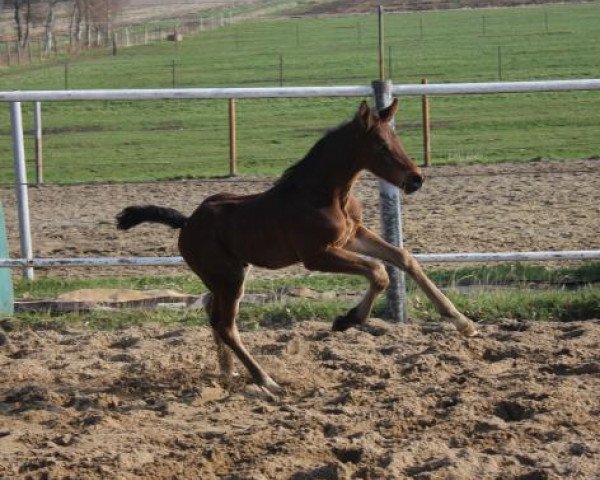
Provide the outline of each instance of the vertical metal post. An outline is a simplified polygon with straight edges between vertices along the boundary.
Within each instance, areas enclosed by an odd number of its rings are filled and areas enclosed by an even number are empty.
[[[69,63],[67,62],[65,62],[64,67],[64,89],[67,90],[68,90],[69,86]]]
[[[283,86],[284,80],[284,59],[282,54],[280,54],[279,57],[279,85],[282,86]]]
[[[32,260],[33,256],[30,225],[27,181],[22,121],[21,102],[10,102],[10,108],[11,128],[16,187],[16,191],[18,206],[19,225],[21,253],[22,257],[28,260]],[[28,280],[33,280],[34,274],[32,266],[24,268],[24,277]]]
[[[422,121],[423,143],[423,156],[424,166],[429,167],[431,164],[431,154],[430,131],[430,119],[429,100],[427,95],[422,95]],[[428,83],[427,79],[423,78],[421,83],[425,85]]]
[[[498,77],[499,81],[502,81],[502,55],[501,46],[498,46],[497,53],[498,74]]]
[[[35,148],[36,170],[36,185],[40,185],[43,184],[43,159],[42,136],[42,127],[41,106],[41,102],[37,101],[39,102],[34,102],[34,134]]]
[[[172,88],[175,88],[176,86],[176,62],[174,58],[172,61]]]
[[[380,5],[378,8],[378,41],[379,63],[379,79],[383,81],[385,79],[384,48],[384,28],[383,17],[384,13],[383,6]]]
[[[382,233],[385,240],[391,244],[399,247],[403,247],[403,240],[401,208],[401,197],[399,188],[383,180],[379,180]],[[405,322],[407,318],[407,302],[406,281],[404,272],[389,264],[386,268],[390,279],[390,284],[386,293],[387,302],[385,316],[395,322]],[[380,110],[390,105],[392,101],[391,90],[391,81],[379,81],[372,82],[375,98],[376,109]],[[395,129],[395,121],[393,120],[392,125]]]
[[[236,126],[236,102],[235,98],[229,98],[229,129],[230,151],[230,176],[234,176],[237,175],[237,149]]]

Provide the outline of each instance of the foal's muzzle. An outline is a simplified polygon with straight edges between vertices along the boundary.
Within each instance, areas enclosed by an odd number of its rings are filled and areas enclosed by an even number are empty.
[[[423,178],[420,174],[414,173],[409,173],[404,183],[403,187],[404,193],[410,194],[420,189],[423,183]]]

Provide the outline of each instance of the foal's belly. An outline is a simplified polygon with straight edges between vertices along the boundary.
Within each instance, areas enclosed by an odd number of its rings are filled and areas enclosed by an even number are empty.
[[[275,225],[260,225],[259,221],[259,225],[255,225],[250,228],[241,228],[240,226],[232,228],[234,233],[231,237],[231,248],[233,254],[245,263],[251,264],[262,268],[275,269],[282,268],[293,264],[299,262],[299,257],[289,243],[285,232],[279,231]]]
[[[229,252],[243,263],[250,264],[263,268],[274,269],[282,268],[298,262],[299,257],[289,241],[290,231],[289,225],[290,219],[281,214],[279,208],[266,208],[260,200],[255,198],[237,198],[223,209],[222,214],[216,223],[222,240]]]

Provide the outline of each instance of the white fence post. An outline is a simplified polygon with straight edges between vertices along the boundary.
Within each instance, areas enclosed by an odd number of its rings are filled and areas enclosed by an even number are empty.
[[[36,185],[40,185],[43,184],[43,158],[42,133],[41,102],[34,102],[34,135],[35,149],[36,171]]]
[[[10,102],[10,111],[13,153],[15,173],[16,191],[17,196],[20,236],[20,244],[22,257],[28,260],[32,260],[33,256],[29,215],[28,192],[25,157],[21,106],[21,102]],[[28,280],[33,280],[34,276],[34,272],[32,267],[26,267],[24,270],[24,277]]]
[[[384,239],[391,244],[399,247],[403,247],[403,239],[401,205],[401,196],[399,188],[383,180],[379,180],[380,203],[382,231]],[[386,292],[387,299],[385,316],[395,322],[407,322],[407,297],[405,273],[396,267],[388,264],[386,268],[390,279],[390,284]],[[377,110],[382,110],[392,103],[392,84],[390,80],[385,81],[377,80],[372,83]],[[395,128],[395,120],[392,120],[392,128]]]

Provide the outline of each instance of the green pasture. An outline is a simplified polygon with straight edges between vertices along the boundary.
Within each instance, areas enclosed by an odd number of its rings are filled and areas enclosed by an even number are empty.
[[[376,49],[377,37],[375,16],[251,20],[190,36],[181,43],[162,42],[119,50],[117,57],[103,50],[39,65],[4,68],[0,72],[0,90],[31,89],[144,88],[181,87],[369,84],[378,74]],[[386,20],[386,65],[396,83],[415,83],[426,77],[433,82],[511,80],[586,78],[600,77],[600,3],[522,8],[444,11],[387,15]],[[43,102],[45,163],[46,181],[61,183],[88,181],[136,181],[215,176],[228,174],[227,101],[178,101],[100,102]],[[433,161],[437,164],[585,158],[599,155],[600,92],[556,93],[445,97],[431,98]],[[360,99],[272,99],[238,101],[238,137],[239,171],[242,175],[276,175],[301,157],[326,130],[352,116]],[[420,97],[404,98],[398,119],[399,131],[408,149],[417,159],[421,158]],[[8,110],[0,119],[0,184],[13,182]],[[24,104],[30,178],[33,178],[32,105]]]

